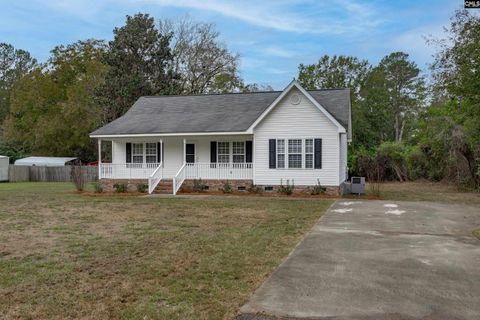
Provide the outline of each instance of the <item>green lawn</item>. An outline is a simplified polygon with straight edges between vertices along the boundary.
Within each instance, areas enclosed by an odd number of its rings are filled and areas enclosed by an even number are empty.
[[[238,309],[299,241],[332,202],[327,200],[305,200],[278,198],[222,197],[158,198],[107,196],[92,197],[75,193],[72,185],[64,183],[1,183],[0,188],[0,315],[6,318],[53,319],[77,318],[98,319],[112,318],[141,319],[228,319],[234,317]]]

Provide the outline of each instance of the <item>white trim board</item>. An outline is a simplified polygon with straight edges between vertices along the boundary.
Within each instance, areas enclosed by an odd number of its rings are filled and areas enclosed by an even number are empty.
[[[105,135],[90,135],[91,138],[120,138],[143,137],[160,137],[183,136],[198,136],[221,135],[251,135],[252,133],[245,131],[241,132],[201,132],[193,133],[195,132],[185,133],[157,133],[135,134],[127,134]]]

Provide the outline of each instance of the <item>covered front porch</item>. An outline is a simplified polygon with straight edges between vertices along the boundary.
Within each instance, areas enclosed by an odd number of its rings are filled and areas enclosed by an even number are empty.
[[[254,175],[253,152],[253,139],[252,135],[232,136],[224,135],[220,136],[194,136],[172,137],[138,137],[111,139],[111,161],[107,162],[99,157],[99,179],[135,180],[148,180],[149,193],[152,193],[162,180],[172,182],[171,193],[176,194],[185,180],[201,179],[206,180],[252,180]],[[102,142],[109,141],[106,139],[98,139],[99,154],[102,154]]]

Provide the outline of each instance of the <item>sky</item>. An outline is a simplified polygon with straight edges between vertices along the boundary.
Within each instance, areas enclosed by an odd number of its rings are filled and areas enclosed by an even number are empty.
[[[298,73],[298,65],[314,63],[323,55],[352,55],[375,64],[388,54],[395,51],[405,51],[426,73],[436,48],[425,44],[425,37],[443,37],[443,27],[449,25],[449,20],[456,9],[463,8],[463,0],[362,1],[358,0],[243,0],[237,1],[203,0],[5,0],[1,0],[0,21],[0,41],[28,51],[41,62],[47,61],[52,47],[61,44],[68,44],[79,40],[91,38],[111,40],[113,36],[112,29],[125,24],[125,16],[140,12],[148,13],[158,20],[167,18],[172,19],[188,16],[197,21],[214,23],[221,35],[221,39],[230,51],[240,54],[240,74],[246,83],[268,84],[277,89],[283,89]]]

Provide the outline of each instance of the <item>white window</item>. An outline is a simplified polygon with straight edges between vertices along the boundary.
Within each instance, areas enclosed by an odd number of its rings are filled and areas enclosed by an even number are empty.
[[[277,168],[285,168],[285,140],[283,139],[278,139],[277,142]]]
[[[132,163],[143,163],[143,144],[141,143],[132,143]]]
[[[245,142],[243,141],[239,141],[241,142],[232,142],[232,153],[233,163],[244,163],[245,161]]]
[[[229,163],[230,161],[230,146],[229,142],[217,142],[217,159],[218,163]]]
[[[305,139],[305,168],[309,168],[309,169],[313,168],[313,149],[314,151],[313,144],[313,139]]]
[[[291,168],[302,168],[302,139],[289,139],[288,142],[288,167]]]
[[[156,163],[157,161],[157,143],[147,143],[145,144],[146,154],[146,163]]]

